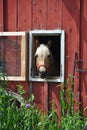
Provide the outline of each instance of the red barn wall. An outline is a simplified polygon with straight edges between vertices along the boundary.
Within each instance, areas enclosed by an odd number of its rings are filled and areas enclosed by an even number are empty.
[[[76,1],[70,0],[20,0],[13,0],[15,1],[9,0],[0,0],[0,31],[27,31],[37,29],[47,29],[45,30],[52,29],[64,29],[66,34],[65,39],[65,77],[69,76],[68,75],[73,73],[73,71],[74,53],[77,52],[79,58],[81,58],[85,60],[87,60],[87,50],[86,52],[87,46],[87,35],[86,37],[87,31],[87,4],[87,0],[74,0]],[[58,109],[58,113],[60,111],[59,94],[59,88],[56,87],[58,83],[37,83],[35,82],[31,85],[33,85],[33,92],[35,96],[35,103],[40,107],[46,111],[48,111],[49,103],[52,100],[54,100]],[[83,107],[87,105],[86,99],[87,91],[86,84],[87,86],[87,73],[75,73],[75,96],[76,102],[79,98],[83,103]],[[17,84],[22,84],[27,92],[27,96],[29,95],[30,85],[31,84],[27,81],[23,82],[17,82],[11,81],[13,82],[9,82],[10,88],[16,91],[17,87]],[[82,63],[82,67],[86,67],[83,65]],[[80,98],[78,94],[78,93],[80,93]]]

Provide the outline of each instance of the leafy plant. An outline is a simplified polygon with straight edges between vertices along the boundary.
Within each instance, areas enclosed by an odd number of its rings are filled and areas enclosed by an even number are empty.
[[[86,118],[82,116],[81,110],[80,112],[78,109],[78,112],[74,112],[74,107],[75,103],[74,98],[74,81],[72,77],[73,76],[69,76],[67,80],[62,84],[59,86],[61,86],[60,97],[61,113],[62,118],[60,122],[60,130],[82,130],[82,129],[86,122]]]
[[[23,90],[23,85],[20,84],[16,86],[19,88],[17,90],[20,95],[23,96],[23,94],[27,93]]]
[[[17,101],[21,101],[19,100],[18,99],[18,95],[13,93],[12,94],[8,91],[6,91],[7,83],[7,81],[5,80],[1,80],[0,87],[0,130],[48,130],[52,129],[53,130],[58,130],[58,122],[57,122],[58,120],[57,115],[54,109],[51,110],[49,114],[49,115],[43,112],[37,108],[34,104],[34,95],[31,95],[29,98],[29,100],[23,99],[23,97],[21,97],[25,92],[22,85],[18,85],[18,93],[20,94],[19,99],[20,97],[23,101],[22,106],[21,104],[19,108],[17,105]],[[3,77],[4,79],[6,78],[4,77]]]
[[[0,75],[1,80],[3,78],[0,83],[0,130],[82,130],[82,129],[87,123],[87,116],[83,117],[84,116],[81,116],[80,112],[78,112],[74,113],[74,85],[72,79],[69,77],[65,83],[61,85],[60,97],[61,111],[61,117],[62,115],[61,121],[59,118],[56,112],[55,105],[55,103],[52,103],[52,108],[47,115],[46,113],[45,113],[37,108],[34,104],[34,95],[32,94],[29,98],[29,100],[27,100],[22,97],[25,92],[22,85],[18,85],[18,91],[19,97],[16,93],[14,97],[9,91],[6,91],[7,85],[8,85],[6,80],[5,79],[4,75]],[[20,107],[17,106],[17,101],[19,101],[21,103]],[[58,127],[58,121],[60,121],[60,125]],[[20,97],[20,101],[19,99]]]
[[[82,129],[84,125],[84,118],[82,116],[81,117],[79,113],[74,113],[73,115],[67,114],[64,118],[63,116],[60,124],[60,129],[63,130],[82,130]]]
[[[74,102],[75,104],[74,97],[74,83],[71,76],[69,76],[69,78],[63,83],[59,85],[57,85],[61,87],[60,96],[60,100],[61,110],[61,114],[64,118],[67,114],[73,115],[74,113]]]

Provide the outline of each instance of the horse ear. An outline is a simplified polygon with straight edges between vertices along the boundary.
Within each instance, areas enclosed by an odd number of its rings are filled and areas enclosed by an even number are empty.
[[[49,40],[47,44],[47,47],[50,48],[52,44],[51,40]]]
[[[35,46],[36,48],[39,47],[40,44],[38,39],[36,40],[35,41]]]

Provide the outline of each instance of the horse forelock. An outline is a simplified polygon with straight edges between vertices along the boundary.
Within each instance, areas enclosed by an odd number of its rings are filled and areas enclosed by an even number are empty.
[[[35,55],[39,55],[41,58],[41,56],[45,57],[51,54],[50,53],[50,52],[47,46],[43,44],[41,44],[37,49]]]

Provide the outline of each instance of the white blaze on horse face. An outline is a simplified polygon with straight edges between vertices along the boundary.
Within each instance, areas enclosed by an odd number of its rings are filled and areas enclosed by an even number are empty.
[[[43,44],[41,44],[37,49],[35,55],[36,56],[37,56],[36,60],[36,64],[37,68],[39,71],[40,72],[45,72],[49,65],[49,61],[48,56],[50,55],[50,51],[49,51],[48,47]]]

